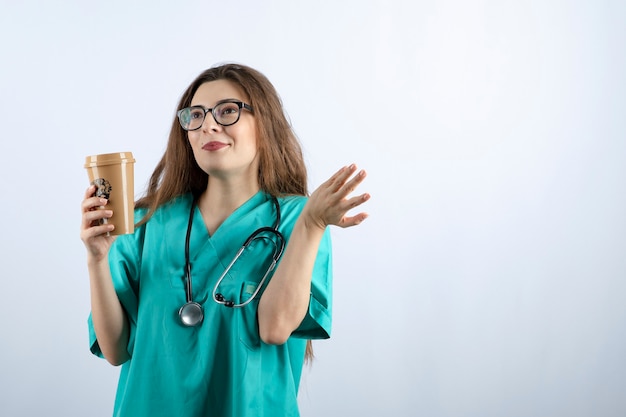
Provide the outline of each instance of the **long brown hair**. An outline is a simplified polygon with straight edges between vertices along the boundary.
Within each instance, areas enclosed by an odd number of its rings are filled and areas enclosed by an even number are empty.
[[[176,111],[189,106],[196,91],[203,83],[219,80],[227,80],[239,86],[248,97],[254,111],[259,157],[259,170],[258,175],[260,189],[274,196],[287,195],[307,195],[307,174],[300,144],[283,111],[282,102],[274,87],[266,77],[258,71],[244,65],[232,64],[225,64],[208,69],[201,73],[184,92],[177,107]],[[148,213],[138,225],[144,224],[149,218],[156,208],[172,199],[189,192],[196,194],[202,193],[207,187],[208,176],[196,163],[186,132],[179,124],[178,119],[174,117],[166,150],[156,167],[149,181],[146,193],[136,204],[136,208],[148,208]]]
[[[184,92],[177,106],[176,111],[190,106],[193,97],[200,86],[208,81],[227,80],[240,87],[248,97],[254,113],[259,157],[259,166],[258,177],[260,189],[273,196],[290,195],[307,195],[307,173],[300,144],[283,110],[282,102],[272,83],[260,72],[247,66],[238,64],[224,64],[207,69],[194,80]],[[136,202],[136,208],[147,208],[147,213],[136,226],[144,224],[149,220],[158,207],[177,197],[190,192],[198,197],[206,188],[209,176],[196,163],[186,132],[180,125],[175,115],[171,128],[166,150],[150,178],[145,195]],[[307,340],[305,359],[309,362],[313,357],[311,341]]]

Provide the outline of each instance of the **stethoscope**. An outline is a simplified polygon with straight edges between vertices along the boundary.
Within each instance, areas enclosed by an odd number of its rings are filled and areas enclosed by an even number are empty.
[[[281,215],[279,203],[276,197],[271,197],[276,209],[276,221],[273,227],[262,227],[254,231],[245,241],[243,245],[217,281],[214,287],[212,296],[214,301],[227,307],[243,307],[249,303],[256,297],[270,273],[274,269],[284,250],[285,244],[283,235],[278,231]],[[236,303],[231,300],[226,300],[224,296],[218,292],[220,284],[231,268],[250,244],[257,239],[266,239],[273,243],[274,247],[274,251],[271,263],[252,295],[245,301],[241,303]],[[186,302],[179,310],[179,316],[183,325],[191,327],[199,324],[203,321],[204,315],[202,306],[198,303],[193,301],[192,294],[192,286],[191,267],[189,251],[191,231],[197,198],[192,203],[190,212],[185,245],[185,282]],[[263,236],[262,233],[270,233],[276,236],[276,242],[267,236]]]

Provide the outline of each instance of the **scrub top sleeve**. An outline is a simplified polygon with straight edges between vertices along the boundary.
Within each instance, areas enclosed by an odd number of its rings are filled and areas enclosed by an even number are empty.
[[[332,255],[330,233],[330,229],[326,228],[325,232],[319,247],[313,271],[311,289],[311,294],[308,312],[300,325],[292,334],[293,337],[310,339],[326,339],[330,337],[332,320]]]
[[[135,334],[138,306],[138,292],[140,264],[141,264],[140,248],[143,244],[143,240],[145,225],[140,228],[135,230],[135,234],[118,236],[111,248],[109,252],[109,263],[114,287],[118,297],[125,311],[129,324],[129,334],[128,353],[132,356]],[[90,350],[95,356],[104,357],[98,344],[97,338],[90,313],[88,320]]]

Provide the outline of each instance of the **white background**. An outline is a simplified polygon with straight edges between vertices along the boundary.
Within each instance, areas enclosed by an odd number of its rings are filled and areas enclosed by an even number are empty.
[[[251,65],[266,74],[277,88],[303,145],[313,189],[344,164],[355,162],[370,174],[361,190],[371,192],[368,221],[356,229],[334,229],[335,287],[333,338],[314,344],[318,358],[303,377],[300,399],[302,416],[626,416],[626,24],[626,3],[620,0],[285,1],[2,1],[0,12],[0,167],[2,288],[0,292],[0,416],[110,416],[119,369],[89,354],[86,319],[90,309],[84,250],[79,238],[80,201],[88,182],[83,166],[85,155],[128,150],[134,152],[138,195],[164,150],[179,95],[200,71],[219,62],[233,61]]]

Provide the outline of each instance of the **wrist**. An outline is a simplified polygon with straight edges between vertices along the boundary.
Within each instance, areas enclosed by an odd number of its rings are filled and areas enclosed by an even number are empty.
[[[321,219],[316,218],[310,214],[309,209],[308,211],[306,207],[301,213],[296,224],[300,223],[304,230],[309,233],[324,232],[326,225]]]
[[[87,258],[87,266],[90,268],[99,268],[103,266],[108,266],[108,254],[102,255],[96,255],[89,252],[88,251]]]

